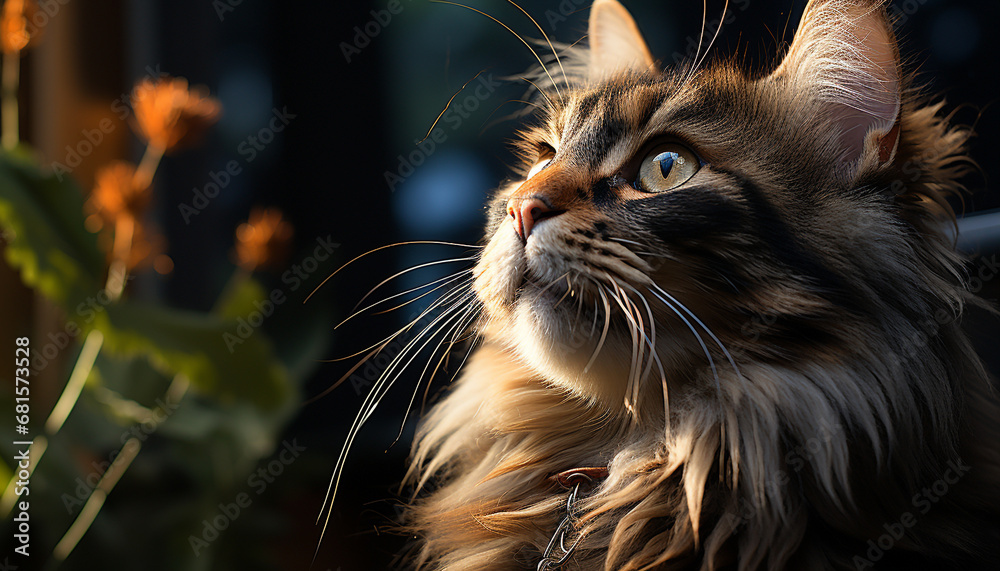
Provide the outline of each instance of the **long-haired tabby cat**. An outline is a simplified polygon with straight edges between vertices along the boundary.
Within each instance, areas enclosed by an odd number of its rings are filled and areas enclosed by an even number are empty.
[[[986,374],[956,322],[970,297],[962,287],[962,263],[948,236],[955,217],[943,196],[960,189],[969,130],[949,125],[939,105],[921,99],[903,70],[883,1],[811,0],[789,48],[774,69],[753,76],[726,62],[660,69],[626,9],[614,0],[597,0],[591,9],[588,44],[556,51],[533,76],[539,113],[519,137],[524,169],[496,192],[484,242],[467,288],[450,294],[463,319],[475,313],[478,345],[455,384],[422,422],[408,479],[418,489],[405,525],[416,539],[411,561],[416,567],[451,570],[520,569],[981,569],[995,562],[1000,541],[1000,414]],[[455,332],[462,319],[441,321]]]

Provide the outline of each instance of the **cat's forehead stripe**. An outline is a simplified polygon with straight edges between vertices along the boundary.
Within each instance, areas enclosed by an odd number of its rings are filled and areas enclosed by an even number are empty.
[[[606,87],[582,96],[573,107],[572,119],[567,125],[566,134],[570,152],[583,164],[592,170],[601,165],[612,148],[628,131],[630,124],[620,111],[620,107],[617,102],[623,94],[618,90]]]
[[[578,161],[589,168],[605,172],[619,167],[650,133],[647,127],[652,119],[657,116],[667,100],[667,91],[659,85],[635,82],[623,82],[602,86],[575,99],[558,121],[563,124],[561,145],[570,153],[576,156]]]
[[[598,106],[602,99],[602,92],[594,92],[579,99],[572,109],[572,122],[567,124],[568,130],[575,131],[581,128],[585,122],[593,116]]]
[[[615,99],[616,112],[626,120],[632,129],[639,129],[646,125],[665,101],[666,97],[665,91],[649,85],[639,85],[634,88],[622,92],[621,96]]]
[[[608,174],[615,172],[646,142],[647,138],[655,134],[656,127],[650,128],[650,120],[666,101],[666,92],[647,85],[641,85],[626,91],[609,103],[613,110],[612,115],[627,123],[628,127],[621,137],[610,145],[602,160],[597,167],[598,172]]]

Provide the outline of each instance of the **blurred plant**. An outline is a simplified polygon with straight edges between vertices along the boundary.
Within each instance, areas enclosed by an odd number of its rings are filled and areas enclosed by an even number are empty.
[[[3,68],[0,80],[0,121],[2,121],[2,134],[0,134],[0,143],[4,149],[11,150],[18,144],[19,138],[18,104],[19,72],[21,52],[37,42],[41,30],[37,28],[30,31],[28,27],[30,20],[38,10],[33,0],[5,0],[0,15],[0,49],[3,53]]]
[[[136,116],[141,105],[145,101],[143,123],[153,125],[159,120],[161,130],[155,144],[151,138],[139,168],[123,161],[115,161],[97,172],[96,185],[86,206],[106,224],[113,227],[113,244],[109,253],[110,263],[104,290],[110,302],[118,301],[124,293],[128,272],[154,251],[155,243],[146,237],[142,221],[151,200],[150,184],[165,150],[184,136],[169,135],[169,132],[193,134],[204,132],[219,116],[219,103],[201,94],[185,97],[187,81],[168,78],[158,83],[142,82],[135,88],[134,99],[137,103]],[[104,343],[106,337],[99,326],[87,332],[81,353],[67,383],[45,425],[46,435],[35,438],[29,451],[32,471],[36,468],[48,447],[48,439],[58,432],[76,404]],[[56,547],[54,554],[58,560],[65,559],[96,517],[104,500],[141,448],[141,442],[136,439],[118,456],[102,478],[96,493],[90,497],[82,512]],[[184,372],[178,372],[167,390],[168,394],[184,395],[190,382]],[[13,478],[0,506],[5,514],[13,502]],[[197,106],[212,108],[211,113],[185,113],[189,100],[197,100]],[[160,84],[170,86],[163,90],[169,97],[158,96]],[[150,131],[144,130],[136,134],[145,135]]]
[[[5,0],[3,7],[2,16],[0,16],[0,45],[4,53],[16,53],[38,42],[39,36],[38,32],[33,33],[28,31],[28,24],[30,20],[37,12],[37,7],[32,0]]]
[[[128,217],[134,220],[143,218],[150,203],[151,193],[147,192],[148,187],[140,187],[135,184],[136,172],[135,166],[125,161],[114,161],[98,171],[95,177],[96,183],[87,205],[89,210],[96,214],[106,222],[113,224],[121,217]]]
[[[272,449],[279,431],[293,409],[295,390],[288,371],[304,376],[320,347],[312,343],[273,344],[262,332],[229,349],[222,340],[234,328],[238,318],[255,310],[254,302],[267,296],[251,274],[257,269],[276,268],[287,258],[294,229],[276,210],[257,209],[237,231],[236,254],[239,279],[226,288],[211,313],[182,311],[126,299],[127,276],[150,260],[159,273],[168,273],[174,267],[162,236],[150,230],[147,219],[154,176],[163,156],[193,143],[220,117],[221,105],[202,87],[189,88],[186,79],[168,78],[140,81],[133,90],[134,132],[148,145],[138,166],[118,160],[97,171],[93,190],[85,203],[74,182],[43,173],[27,147],[17,142],[17,132],[8,117],[8,91],[4,92],[3,134],[5,151],[0,152],[0,225],[4,230],[6,259],[27,284],[63,308],[68,316],[78,315],[85,304],[101,298],[102,307],[86,320],[71,320],[84,339],[67,382],[40,433],[34,437],[29,453],[32,474],[89,386],[100,395],[91,405],[105,407],[104,424],[147,417],[163,406],[146,404],[158,397],[172,404],[184,399],[185,406],[172,413],[162,431],[180,442],[196,442],[208,457],[233,454],[238,465],[247,467]],[[95,521],[106,499],[142,449],[145,438],[127,438],[52,553],[57,562],[66,558]],[[5,90],[9,73],[15,73],[12,103],[16,119],[16,71],[10,72],[10,55],[16,56],[36,38],[26,31],[32,3],[6,0],[0,25],[3,41]],[[16,498],[13,476],[0,501],[0,516],[8,516]],[[53,478],[74,461],[61,458],[50,467]],[[184,398],[190,388],[199,398]],[[6,144],[12,128],[14,144]],[[66,453],[65,442],[57,448]]]
[[[260,268],[280,268],[285,262],[290,252],[294,231],[291,225],[284,220],[280,211],[272,208],[255,208],[251,212],[247,221],[237,226],[235,251],[236,263],[248,273]]]
[[[187,79],[166,77],[155,79],[146,78],[136,85],[133,92],[134,130],[148,145],[147,153],[139,168],[136,180],[137,185],[149,184],[156,166],[163,154],[190,146],[202,136],[207,129],[217,121],[221,110],[219,102],[208,95],[207,89],[201,86],[189,89]]]
[[[108,249],[111,268],[110,273],[134,270],[138,267],[159,262],[159,269],[172,268],[172,262],[166,254],[166,240],[160,233],[151,230],[149,222],[144,222],[152,197],[149,187],[139,187],[140,182],[135,166],[125,161],[114,161],[97,172],[95,186],[85,207],[90,214],[84,222],[89,231],[99,233],[99,244]],[[164,274],[170,271],[159,271]]]

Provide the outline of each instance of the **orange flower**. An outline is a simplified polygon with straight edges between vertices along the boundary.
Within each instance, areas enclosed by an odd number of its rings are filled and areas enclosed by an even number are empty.
[[[260,267],[278,267],[286,258],[289,252],[294,231],[292,226],[284,220],[280,210],[255,208],[250,214],[248,221],[240,225],[236,231],[236,246],[235,251],[238,265],[250,271]]]
[[[115,161],[98,171],[95,177],[96,185],[92,192],[88,205],[89,210],[111,224],[121,216],[128,216],[135,220],[141,219],[150,202],[151,194],[147,192],[148,188],[137,188],[135,184],[135,167],[130,163],[123,161]]]
[[[17,53],[35,43],[40,35],[40,30],[33,26],[30,32],[28,28],[29,22],[37,12],[37,7],[33,0],[4,0],[2,15],[0,15],[0,49],[7,54]]]
[[[147,78],[139,82],[133,90],[133,107],[135,119],[133,126],[137,134],[151,146],[167,152],[189,145],[197,139],[212,125],[218,120],[222,108],[217,99],[208,96],[207,88],[200,86],[189,89],[187,79],[166,77],[155,80]]]

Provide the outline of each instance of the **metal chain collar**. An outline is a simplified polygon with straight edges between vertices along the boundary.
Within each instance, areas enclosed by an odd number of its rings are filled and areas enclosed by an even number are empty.
[[[565,543],[567,534],[572,531],[575,514],[575,505],[581,483],[577,482],[568,496],[565,510],[566,514],[558,525],[540,559],[536,571],[549,571],[558,569],[569,560],[582,537],[578,537],[567,549]]]
[[[570,559],[583,537],[579,536],[567,547],[567,538],[574,530],[574,521],[577,516],[577,503],[581,486],[585,484],[592,484],[596,480],[607,476],[607,468],[599,468],[582,468],[566,471],[555,475],[551,478],[564,487],[571,489],[566,501],[565,514],[556,528],[547,545],[537,566],[535,571],[553,571],[558,569]]]

